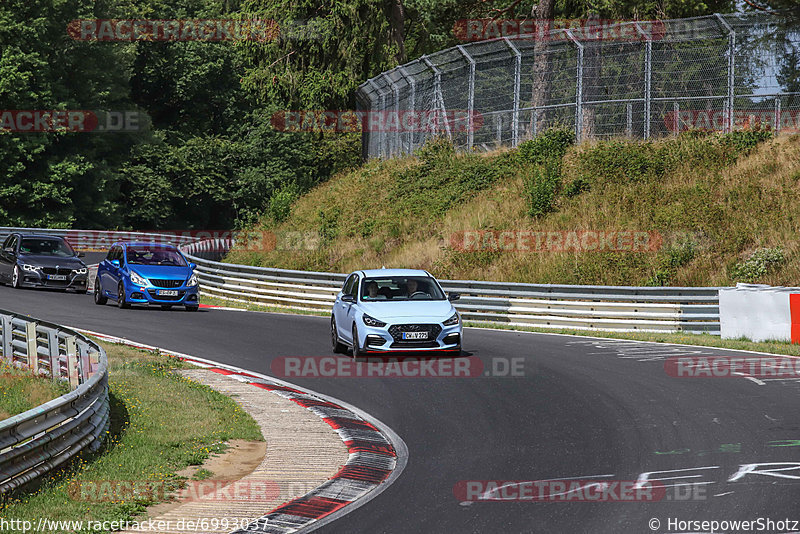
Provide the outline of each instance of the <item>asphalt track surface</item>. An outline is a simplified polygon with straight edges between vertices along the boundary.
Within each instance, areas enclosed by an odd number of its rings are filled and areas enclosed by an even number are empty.
[[[666,375],[663,358],[702,349],[551,335],[467,329],[464,347],[489,369],[494,358],[523,358],[524,377],[428,378],[294,378],[288,380],[355,405],[384,422],[402,437],[409,449],[408,465],[397,481],[376,498],[324,528],[322,532],[408,533],[581,532],[652,532],[648,522],[656,517],[661,524],[657,532],[683,532],[687,529],[669,528],[668,520],[800,520],[800,469],[747,474],[730,482],[743,464],[800,462],[800,384],[793,380],[765,381],[762,385],[747,379],[681,379]],[[0,287],[0,307],[58,323],[118,336],[267,374],[274,358],[284,356],[331,356],[328,318],[214,310],[187,313],[179,309],[164,311],[158,308],[121,310],[112,305],[96,306],[89,295]],[[641,473],[681,469],[689,471],[654,474],[651,478],[683,477],[663,483],[702,482],[709,484],[682,487],[679,496],[671,491],[659,502],[459,502],[452,489],[461,480],[538,480],[575,478],[583,480],[636,480]],[[795,526],[788,524],[764,532],[790,532]],[[732,355],[727,351],[703,349],[704,354]],[[756,471],[795,466],[760,466]],[[696,527],[690,532],[709,532]]]

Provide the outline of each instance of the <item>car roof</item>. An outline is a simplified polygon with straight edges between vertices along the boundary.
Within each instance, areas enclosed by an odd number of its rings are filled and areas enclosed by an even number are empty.
[[[112,246],[122,246],[126,247],[131,246],[151,246],[170,247],[175,249],[179,248],[176,245],[169,243],[148,242],[138,241],[133,241],[129,242],[117,242]]]
[[[44,234],[32,234],[14,233],[24,239],[26,238],[43,239],[57,239],[65,241],[65,238],[60,236]]]
[[[374,269],[370,270],[364,270],[360,271],[365,277],[370,278],[390,277],[401,276],[422,276],[427,277],[431,276],[427,271],[415,269]]]

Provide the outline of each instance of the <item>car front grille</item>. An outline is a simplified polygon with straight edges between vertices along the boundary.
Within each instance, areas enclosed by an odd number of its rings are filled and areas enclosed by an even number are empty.
[[[43,267],[42,270],[43,273],[49,275],[70,275],[73,269],[65,268]]]
[[[165,288],[175,288],[179,287],[183,284],[183,280],[178,280],[156,279],[149,279],[150,283],[156,287]]]
[[[177,296],[172,296],[158,295],[157,290],[153,289],[148,289],[149,295],[154,299],[164,301],[176,301],[182,299],[185,294],[185,291],[179,291]]]
[[[442,330],[441,326],[437,324],[401,324],[390,326],[388,330],[395,342],[390,346],[395,348],[406,347],[411,347],[430,348],[438,346],[436,339]],[[402,340],[402,332],[428,332],[427,339],[417,340]]]

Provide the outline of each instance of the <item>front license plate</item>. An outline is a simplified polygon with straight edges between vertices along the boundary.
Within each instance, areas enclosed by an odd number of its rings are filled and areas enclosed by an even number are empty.
[[[156,295],[163,296],[178,296],[178,291],[176,290],[158,290]]]
[[[402,332],[402,339],[407,340],[423,340],[428,338],[428,332]]]
[[[66,279],[66,275],[47,275],[47,279],[49,280],[56,281],[65,281]]]

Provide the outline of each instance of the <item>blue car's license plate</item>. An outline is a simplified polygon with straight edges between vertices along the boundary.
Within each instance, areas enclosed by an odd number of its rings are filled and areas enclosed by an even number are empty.
[[[421,340],[428,339],[428,332],[402,332],[402,339],[407,340]]]
[[[156,295],[163,296],[178,296],[178,291],[176,290],[158,290]]]

